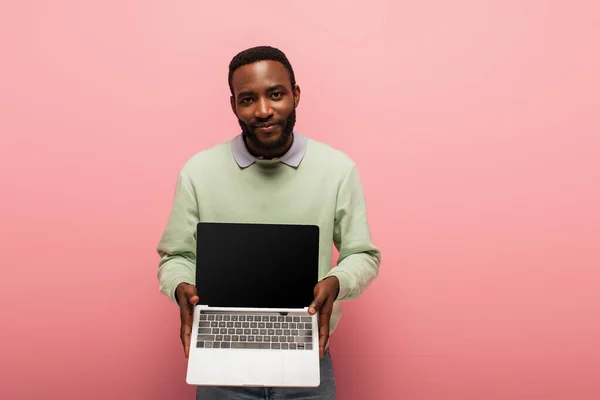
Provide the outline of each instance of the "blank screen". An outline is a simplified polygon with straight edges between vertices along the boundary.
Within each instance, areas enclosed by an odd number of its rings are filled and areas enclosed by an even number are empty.
[[[196,282],[200,303],[215,307],[297,308],[308,307],[314,298],[313,290],[318,280],[319,238],[319,227],[314,225],[243,224],[239,223],[215,223],[201,222],[197,226]]]

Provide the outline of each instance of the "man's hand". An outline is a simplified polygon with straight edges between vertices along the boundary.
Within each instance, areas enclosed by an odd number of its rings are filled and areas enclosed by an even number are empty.
[[[185,357],[188,358],[189,354],[192,327],[193,323],[193,316],[194,306],[198,303],[199,299],[195,285],[191,285],[186,283],[180,283],[176,289],[176,296],[180,309],[181,326],[180,331],[180,336],[182,344],[183,344]]]
[[[331,276],[320,281],[314,288],[314,300],[309,307],[309,314],[313,315],[319,311],[318,321],[319,333],[319,350],[320,358],[324,358],[324,351],[329,339],[330,323],[330,318],[332,314],[334,301],[336,300],[339,290],[339,281],[337,277]]]

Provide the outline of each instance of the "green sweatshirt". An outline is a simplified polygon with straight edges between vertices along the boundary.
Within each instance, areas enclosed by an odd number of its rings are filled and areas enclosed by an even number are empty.
[[[340,289],[330,322],[330,332],[334,331],[341,317],[340,302],[358,298],[378,274],[381,257],[379,249],[372,243],[363,191],[357,167],[347,155],[325,144],[295,133],[293,145],[288,158],[265,160],[252,158],[243,144],[241,136],[198,153],[188,160],[179,172],[172,209],[165,229],[158,246],[159,261],[158,276],[160,291],[175,302],[175,288],[182,282],[195,284],[195,232],[198,221],[217,222],[314,224],[320,227],[319,280],[332,275],[338,277]],[[336,266],[332,268],[332,243],[339,250],[339,256]]]

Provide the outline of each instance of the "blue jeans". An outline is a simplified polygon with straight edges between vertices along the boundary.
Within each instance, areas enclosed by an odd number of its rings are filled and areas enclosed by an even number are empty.
[[[196,400],[302,400],[336,400],[336,385],[332,360],[328,349],[325,353],[324,358],[320,359],[320,386],[316,388],[261,388],[198,386],[196,392]]]

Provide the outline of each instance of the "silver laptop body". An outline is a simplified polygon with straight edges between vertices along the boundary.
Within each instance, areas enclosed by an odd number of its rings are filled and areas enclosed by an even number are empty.
[[[320,383],[318,332],[317,315],[311,316],[308,312],[308,306],[313,299],[313,289],[318,279],[319,228],[313,225],[217,223],[200,222],[197,227],[196,284],[200,301],[195,308],[186,381],[190,385],[284,387],[317,387]]]

